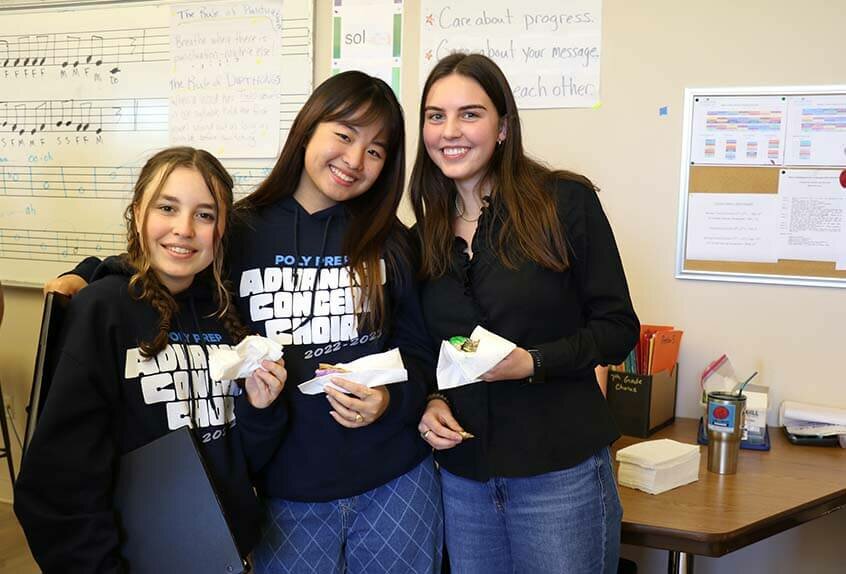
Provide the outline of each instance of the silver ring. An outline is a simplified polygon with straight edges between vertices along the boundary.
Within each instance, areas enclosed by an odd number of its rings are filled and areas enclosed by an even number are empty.
[[[364,418],[360,412],[357,412],[354,420],[356,423],[360,423],[364,422]]]
[[[425,441],[430,432],[431,434],[431,429],[427,429],[425,432],[421,433],[421,436]]]

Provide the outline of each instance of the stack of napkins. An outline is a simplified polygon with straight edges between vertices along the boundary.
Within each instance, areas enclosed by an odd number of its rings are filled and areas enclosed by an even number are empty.
[[[682,443],[668,439],[660,439],[640,443],[618,450],[616,458],[619,463],[618,484],[641,490],[651,494],[658,494],[698,480],[700,460],[699,446]]]

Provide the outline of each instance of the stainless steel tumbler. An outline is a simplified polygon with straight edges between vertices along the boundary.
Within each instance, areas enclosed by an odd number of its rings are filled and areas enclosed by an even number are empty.
[[[710,392],[707,397],[708,470],[720,474],[732,474],[736,472],[741,438],[745,421],[745,414],[746,396],[723,392]]]

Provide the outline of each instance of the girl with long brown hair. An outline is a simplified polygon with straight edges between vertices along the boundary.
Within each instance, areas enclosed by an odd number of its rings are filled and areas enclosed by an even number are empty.
[[[287,423],[282,437],[267,433],[265,440],[280,445],[256,479],[269,516],[263,540],[254,553],[257,572],[392,572],[439,573],[442,536],[440,489],[429,449],[415,430],[424,405],[428,380],[433,374],[413,273],[409,265],[407,231],[395,215],[404,186],[404,126],[401,108],[388,84],[360,72],[346,72],[330,78],[316,88],[295,119],[280,156],[268,178],[238,206],[246,222],[232,238],[230,261],[240,307],[256,330],[284,344],[290,379],[298,383],[311,379],[320,363],[340,363],[398,346],[409,375],[406,383],[371,388],[338,377],[334,383],[346,393],[327,387],[325,395],[304,395],[291,386],[282,396]]]
[[[217,159],[205,151],[181,146],[156,153],[143,167],[126,213],[127,253],[106,259],[96,272],[96,282],[73,299],[64,323],[60,343],[61,353],[47,400],[15,486],[15,508],[36,560],[44,571],[124,572],[120,557],[120,519],[111,503],[118,457],[185,425],[193,429],[232,526],[239,549],[245,558],[259,537],[260,509],[252,490],[247,461],[235,415],[262,411],[276,399],[286,380],[284,365],[267,361],[244,381],[245,394],[234,381],[211,381],[207,372],[210,349],[237,343],[247,332],[235,312],[222,273],[223,243],[232,209],[232,179]]]
[[[478,324],[516,343],[517,348],[481,377],[480,382],[432,394],[417,430],[436,451],[441,471],[447,548],[453,573],[568,572],[617,572],[621,510],[613,477],[608,446],[619,436],[593,372],[596,365],[621,362],[637,340],[638,329],[616,243],[591,181],[571,172],[551,170],[524,155],[518,109],[506,78],[493,61],[480,54],[454,54],[440,61],[429,75],[421,98],[420,141],[410,185],[421,255],[421,298],[426,324],[436,341],[469,334]]]

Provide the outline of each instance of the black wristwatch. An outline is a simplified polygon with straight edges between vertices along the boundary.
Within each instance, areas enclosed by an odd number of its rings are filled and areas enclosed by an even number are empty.
[[[534,384],[545,382],[545,372],[543,360],[543,353],[537,349],[527,349],[528,352],[531,356],[533,361],[534,373],[527,378],[527,383]]]

